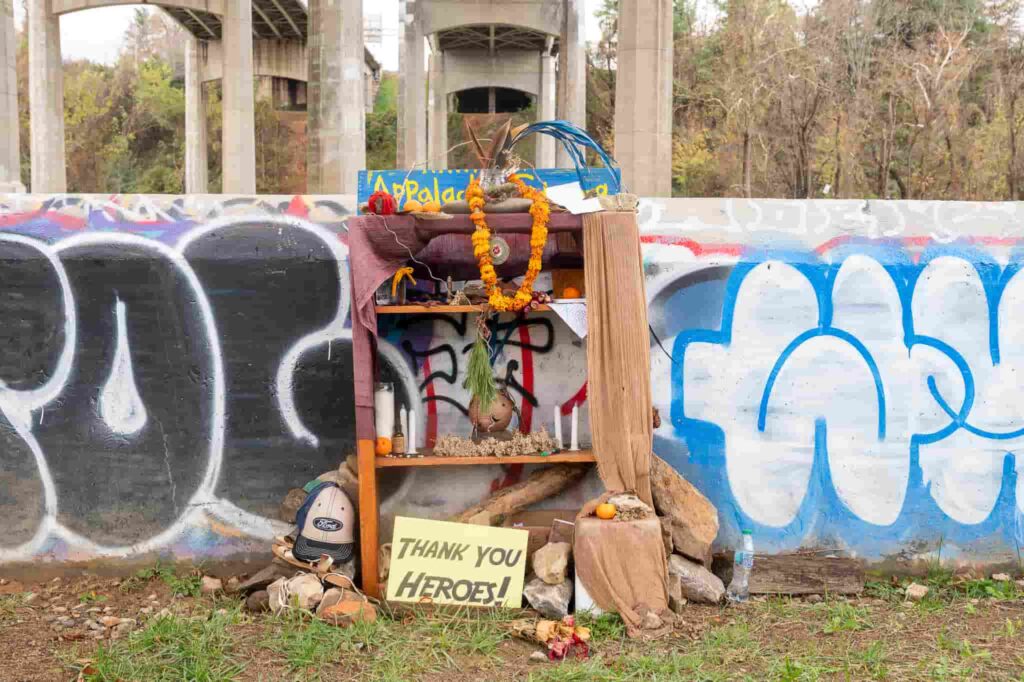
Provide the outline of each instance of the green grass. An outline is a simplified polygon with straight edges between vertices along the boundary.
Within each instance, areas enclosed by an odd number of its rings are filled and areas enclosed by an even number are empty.
[[[29,593],[22,593],[0,596],[0,625],[5,625],[12,622],[17,619],[17,615],[18,609],[24,605],[24,600]]]
[[[857,607],[845,602],[824,604],[828,615],[822,630],[825,634],[832,634],[845,631],[857,631],[869,629],[871,625],[869,609],[862,607]]]
[[[175,596],[198,597],[201,591],[202,572],[198,569],[194,569],[180,576],[171,565],[158,562],[152,566],[141,569],[121,583],[119,589],[123,592],[131,592],[143,589],[150,582],[158,579],[167,585]]]
[[[599,616],[593,616],[588,613],[581,613],[577,615],[577,625],[589,628],[592,640],[595,644],[608,640],[622,640],[626,635],[625,624],[617,614],[603,614]]]
[[[245,664],[235,650],[236,640],[229,627],[240,620],[238,610],[222,615],[213,612],[208,619],[196,620],[171,616],[154,618],[142,629],[132,633],[125,639],[99,646],[90,665],[83,670],[82,678],[91,682],[115,682],[121,680],[145,680],[149,682],[177,682],[183,680],[199,682],[216,682],[234,680],[245,669]]]
[[[94,591],[90,591],[79,595],[78,599],[80,603],[98,603],[107,601],[108,597],[105,595],[99,594]]]

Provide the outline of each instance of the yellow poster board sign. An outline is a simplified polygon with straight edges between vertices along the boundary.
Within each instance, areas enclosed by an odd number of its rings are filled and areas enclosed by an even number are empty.
[[[526,566],[526,554],[529,532],[521,530],[446,522],[396,516],[394,528],[390,569],[387,587],[387,599],[400,602],[520,607]]]

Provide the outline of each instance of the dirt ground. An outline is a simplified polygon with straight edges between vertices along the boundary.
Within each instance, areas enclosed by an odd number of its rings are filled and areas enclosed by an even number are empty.
[[[155,566],[126,579],[82,576],[29,585],[0,579],[0,682],[79,680],[129,681],[194,680],[433,680],[453,682],[476,680],[935,680],[958,679],[1024,680],[1024,588],[1013,582],[958,579],[938,571],[923,582],[930,594],[919,603],[906,600],[905,582],[879,581],[855,598],[798,599],[784,598],[758,599],[737,607],[688,606],[673,636],[653,642],[629,641],[618,618],[580,619],[593,629],[592,658],[586,661],[536,662],[529,656],[540,648],[510,635],[509,621],[535,615],[530,612],[465,611],[444,615],[408,612],[343,630],[294,612],[280,616],[245,613],[240,597],[225,594],[201,595],[199,573],[183,574]]]

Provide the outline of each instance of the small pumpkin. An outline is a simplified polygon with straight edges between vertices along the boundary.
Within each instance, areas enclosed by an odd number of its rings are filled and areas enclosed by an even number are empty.
[[[375,443],[375,454],[378,456],[387,456],[391,454],[392,450],[392,442],[390,438],[386,437],[377,437]]]
[[[435,213],[441,213],[441,203],[435,200],[433,201],[428,201],[422,205],[422,209],[424,212]]]
[[[368,200],[368,209],[371,213],[379,215],[393,215],[397,210],[395,198],[388,192],[382,190],[373,193]]]
[[[597,506],[595,513],[598,518],[605,520],[611,520],[617,515],[617,509],[615,505],[608,503],[604,503]]]
[[[424,210],[422,203],[414,199],[409,199],[404,202],[403,207],[403,211],[410,212],[420,212]]]
[[[580,290],[573,286],[566,286],[563,290],[562,294],[562,298],[569,299],[573,299],[582,298],[582,294]]]

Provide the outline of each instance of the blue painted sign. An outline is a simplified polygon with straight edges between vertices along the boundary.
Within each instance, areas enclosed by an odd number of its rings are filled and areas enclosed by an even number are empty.
[[[359,174],[358,202],[360,206],[366,203],[372,193],[383,190],[395,196],[399,201],[399,208],[404,198],[412,198],[420,202],[437,201],[441,203],[463,200],[465,190],[472,176],[479,173],[479,169],[462,169],[458,170],[399,170],[363,171]],[[579,177],[574,169],[542,169],[522,171],[519,176],[528,184],[537,187],[554,186],[578,181]],[[607,194],[609,187],[615,184],[614,171],[604,168],[587,168],[584,175],[584,189],[594,189],[599,194]]]

